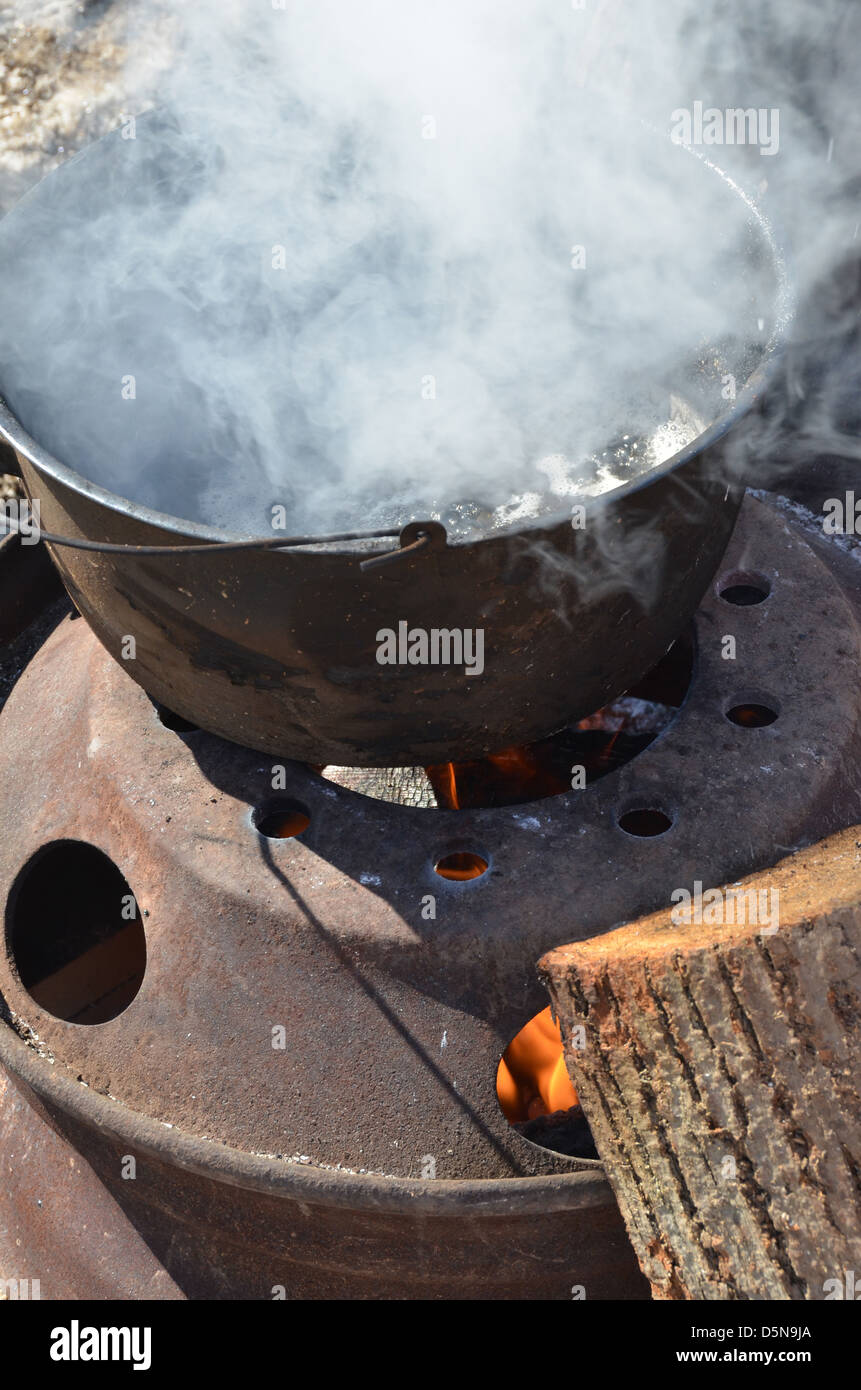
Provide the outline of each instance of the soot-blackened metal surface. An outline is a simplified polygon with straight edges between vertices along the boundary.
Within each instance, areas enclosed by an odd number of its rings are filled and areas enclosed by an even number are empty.
[[[245,1151],[418,1179],[431,1159],[438,1179],[508,1178],[566,1170],[568,1162],[529,1145],[506,1125],[495,1098],[498,1057],[516,1030],[546,1004],[534,964],[552,946],[586,937],[667,902],[677,887],[720,883],[771,861],[857,817],[859,626],[848,597],[796,528],[769,505],[749,498],[722,573],[760,574],[772,583],[771,597],[756,607],[734,608],[711,592],[698,613],[698,666],[690,696],[674,726],[634,762],[584,792],[494,811],[421,811],[374,802],[323,781],[302,765],[287,765],[285,793],[306,807],[312,823],[300,840],[269,841],[255,831],[252,812],[272,797],[273,761],[203,734],[178,735],[164,727],[144,694],[77,619],[60,627],[25,674],[0,717],[0,865],[5,891],[33,853],[54,839],[82,839],[99,847],[120,866],[145,914],[148,965],[142,988],[126,1012],[94,1029],[65,1023],[41,1011],[21,987],[10,959],[0,960],[0,993],[65,1073],[137,1113]],[[433,872],[440,855],[462,849],[483,855],[490,870],[472,883],[447,883]],[[673,818],[672,830],[655,840],[630,837],[616,823],[626,809],[661,808]],[[769,728],[742,729],[724,718],[730,705],[772,701],[780,716]],[[737,638],[736,660],[722,658],[727,633]],[[271,1045],[277,1027],[284,1028],[285,1049]]]
[[[361,572],[365,552],[304,551],[184,554],[176,535],[131,513],[115,512],[19,456],[29,492],[40,499],[42,524],[57,534],[130,544],[176,544],[177,555],[150,559],[56,549],[53,557],[74,602],[107,648],[118,658],[128,634],[136,637],[137,660],[129,672],[152,696],[212,732],[276,756],[351,766],[423,765],[479,757],[542,737],[595,710],[645,674],[687,625],[722,556],[737,515],[742,488],[727,482],[723,438],[670,473],[644,477],[642,489],[591,501],[589,525],[576,531],[569,520],[410,555],[380,570]],[[462,664],[379,664],[380,631],[397,631],[403,620],[411,631],[484,632],[484,669],[470,676]],[[648,557],[660,552],[660,573],[648,569]]]

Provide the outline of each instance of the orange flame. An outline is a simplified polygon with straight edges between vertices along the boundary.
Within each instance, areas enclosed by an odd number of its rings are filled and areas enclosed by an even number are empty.
[[[576,1106],[579,1100],[565,1068],[562,1039],[559,1024],[554,1021],[549,1007],[524,1026],[508,1046],[500,1062],[497,1075],[497,1092],[502,1109],[510,1123],[520,1122]]]
[[[513,747],[489,756],[487,760],[504,771],[519,772],[527,776],[534,772],[534,759],[529,756],[528,752],[525,748]]]
[[[603,760],[609,761],[615,746],[621,734],[621,730],[617,730],[612,736],[601,754]]]
[[[447,794],[451,809],[460,809],[456,778],[455,766],[451,761],[445,765],[446,785]]]
[[[457,769],[455,763],[449,762],[444,764],[430,765],[425,768],[436,795],[438,804],[445,809],[461,810],[457,781]]]

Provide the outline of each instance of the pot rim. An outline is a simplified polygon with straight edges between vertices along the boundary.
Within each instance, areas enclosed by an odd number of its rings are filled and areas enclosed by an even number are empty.
[[[677,147],[715,174],[745,204],[769,252],[776,285],[773,328],[758,363],[731,406],[692,441],[661,464],[602,494],[581,499],[587,516],[614,505],[664,479],[721,440],[752,408],[776,373],[795,312],[795,297],[789,274],[786,251],[771,218],[731,176],[694,147],[680,143]],[[272,533],[243,532],[191,521],[132,501],[84,477],[46,450],[24,428],[0,392],[0,437],[34,466],[36,470],[122,518],[195,542],[233,542],[272,538]],[[550,531],[570,520],[570,510],[560,510],[549,515],[516,523],[478,537],[450,538],[448,545],[465,547],[536,531]],[[319,543],[330,554],[355,555],[357,542],[331,544],[323,539]],[[379,539],[382,549],[390,548],[391,540]],[[358,543],[366,547],[378,544],[375,540]]]

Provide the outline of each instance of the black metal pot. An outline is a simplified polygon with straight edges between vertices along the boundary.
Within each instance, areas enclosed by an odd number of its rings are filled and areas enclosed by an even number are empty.
[[[176,546],[175,554],[145,556],[52,551],[70,595],[104,644],[155,699],[210,732],[279,757],[342,765],[423,765],[476,758],[547,735],[600,707],[643,676],[691,620],[732,532],[744,485],[726,457],[737,424],[757,402],[775,362],[789,309],[785,270],[769,226],[726,180],[728,206],[747,222],[752,254],[768,265],[773,292],[767,333],[731,408],[688,447],[641,477],[586,503],[586,526],[575,530],[569,513],[453,545],[436,526],[423,547],[378,568],[362,568],[370,556],[392,549],[392,541],[278,551],[183,551],[184,546],[239,538],[129,502],[72,471],[29,436],[12,410],[0,400],[0,433],[16,450],[30,495],[40,500],[42,527],[62,535],[126,544]],[[483,664],[379,664],[381,633],[402,631],[483,632]],[[26,232],[23,207],[3,224],[7,247]],[[690,156],[698,177],[720,178],[719,173]]]

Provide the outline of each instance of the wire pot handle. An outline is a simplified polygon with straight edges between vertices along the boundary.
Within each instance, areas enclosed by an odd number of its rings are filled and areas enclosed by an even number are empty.
[[[359,565],[362,570],[371,570],[385,566],[408,554],[414,554],[429,547],[433,541],[445,543],[445,528],[436,523],[411,523],[400,531],[396,529],[332,534],[327,536],[262,538],[243,541],[193,543],[186,545],[133,545],[62,536],[36,526],[28,533],[7,514],[5,534],[34,534],[37,539],[59,547],[103,554],[127,555],[133,558],[167,557],[191,553],[227,553],[247,551],[269,551],[364,540],[400,538],[400,548],[368,558]]]

